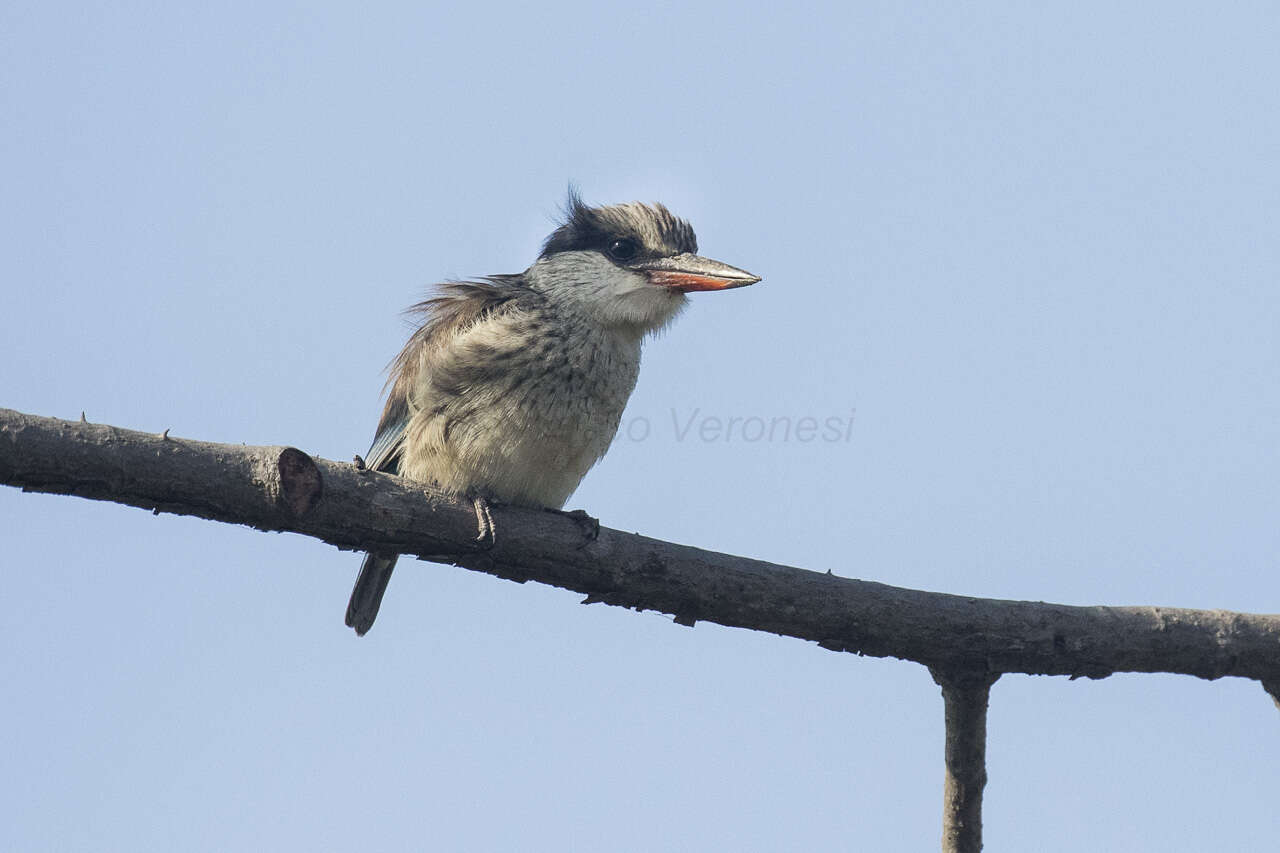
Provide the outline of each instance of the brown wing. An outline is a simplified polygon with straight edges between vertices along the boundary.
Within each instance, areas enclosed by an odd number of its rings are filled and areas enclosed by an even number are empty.
[[[525,286],[523,274],[491,276],[479,281],[448,282],[438,285],[436,295],[411,307],[406,313],[423,317],[423,321],[389,367],[387,400],[366,463],[375,470],[398,473],[400,451],[409,417],[408,396],[418,380],[420,370],[430,370],[431,352],[442,348],[462,331],[518,300],[541,298]]]

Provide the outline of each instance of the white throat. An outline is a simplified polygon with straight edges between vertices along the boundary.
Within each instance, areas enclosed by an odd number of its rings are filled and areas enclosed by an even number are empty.
[[[651,283],[646,275],[617,266],[594,250],[561,252],[539,260],[528,271],[529,286],[544,294],[556,305],[584,315],[602,327],[642,337],[646,334],[656,332],[672,321],[688,302],[683,293]]]

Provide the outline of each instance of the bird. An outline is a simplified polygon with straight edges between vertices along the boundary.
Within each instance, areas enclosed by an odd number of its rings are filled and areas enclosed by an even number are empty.
[[[610,445],[637,380],[643,340],[669,325],[686,305],[689,292],[727,290],[757,283],[761,277],[698,254],[695,230],[660,203],[630,203],[591,207],[571,188],[562,220],[543,243],[539,256],[526,271],[437,284],[434,295],[408,309],[421,323],[389,367],[386,403],[365,463],[368,468],[422,483],[475,502],[483,534],[488,503],[559,510]],[[346,623],[362,636],[373,626],[398,555],[372,552],[365,555],[347,608]]]

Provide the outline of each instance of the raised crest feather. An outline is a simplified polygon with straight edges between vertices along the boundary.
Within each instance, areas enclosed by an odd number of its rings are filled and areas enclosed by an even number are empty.
[[[623,238],[636,240],[650,257],[658,257],[697,252],[697,240],[692,225],[672,213],[661,203],[648,204],[636,202],[600,207],[592,207],[584,203],[576,191],[571,189],[564,210],[564,221],[545,241],[540,257],[545,258],[564,251],[596,250],[603,251],[612,240]]]

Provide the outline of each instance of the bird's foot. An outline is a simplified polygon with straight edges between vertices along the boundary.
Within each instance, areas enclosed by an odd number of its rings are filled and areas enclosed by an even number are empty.
[[[586,542],[591,542],[598,539],[600,528],[599,520],[591,516],[583,510],[579,509],[568,511],[556,509],[547,510],[571,518],[578,526]]]
[[[491,548],[496,540],[496,528],[492,517],[490,500],[482,496],[473,496],[471,500],[476,515],[478,530],[476,541],[488,544]]]

